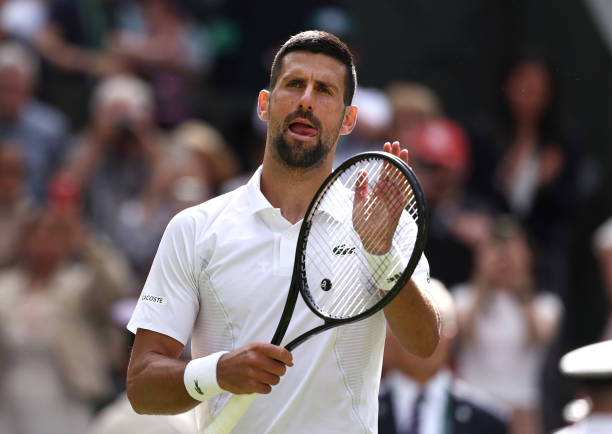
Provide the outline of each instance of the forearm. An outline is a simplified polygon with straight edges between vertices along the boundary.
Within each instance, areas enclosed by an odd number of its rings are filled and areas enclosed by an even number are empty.
[[[135,411],[140,414],[176,414],[186,412],[201,402],[195,400],[190,396],[185,388],[183,378],[185,368],[187,361],[171,358],[155,352],[149,352],[136,363],[131,361],[129,366],[126,384],[127,394],[131,404]]]
[[[437,310],[427,295],[419,289],[412,279],[411,279],[390,304],[385,307],[384,312],[388,323],[394,335],[407,351],[421,357],[427,357],[431,355],[437,346],[440,335],[440,322]]]

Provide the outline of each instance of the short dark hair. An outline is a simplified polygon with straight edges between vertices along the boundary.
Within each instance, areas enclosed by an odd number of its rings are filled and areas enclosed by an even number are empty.
[[[356,86],[357,78],[352,54],[347,45],[334,35],[325,31],[315,30],[311,30],[302,32],[293,36],[286,42],[282,46],[276,54],[271,68],[270,79],[270,90],[275,86],[281,69],[283,59],[288,53],[296,51],[305,51],[313,53],[319,53],[327,55],[341,62],[346,68],[345,82],[344,101],[345,105],[350,105],[352,101]]]

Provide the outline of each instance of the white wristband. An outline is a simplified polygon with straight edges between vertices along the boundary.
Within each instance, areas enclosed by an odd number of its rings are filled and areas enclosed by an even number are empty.
[[[184,373],[184,384],[186,389],[191,397],[199,401],[205,401],[223,392],[223,390],[218,384],[216,370],[217,372],[217,364],[220,357],[228,351],[221,351],[204,357],[191,360],[186,366]]]
[[[362,252],[373,278],[379,289],[386,291],[391,290],[403,272],[407,262],[396,248],[394,245],[388,253],[381,255],[375,255],[371,254],[364,249]]]

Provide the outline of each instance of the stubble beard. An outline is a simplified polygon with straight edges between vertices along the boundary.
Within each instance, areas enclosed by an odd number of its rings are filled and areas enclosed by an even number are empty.
[[[326,135],[325,140],[323,139],[324,134],[318,121],[315,123],[318,127],[319,135],[317,142],[313,147],[305,142],[296,140],[294,144],[289,144],[285,137],[283,129],[271,138],[271,142],[280,161],[290,168],[301,169],[315,168],[321,165],[329,154],[338,138],[342,119],[333,134]],[[295,113],[287,117],[286,125],[299,114]],[[301,113],[299,115],[307,119],[314,121],[310,115]]]

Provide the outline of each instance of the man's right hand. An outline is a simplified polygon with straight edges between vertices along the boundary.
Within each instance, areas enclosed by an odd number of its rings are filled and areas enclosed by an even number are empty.
[[[232,352],[224,354],[217,363],[217,380],[220,387],[235,394],[245,394],[252,393],[267,394],[271,392],[272,386],[278,384],[281,376],[285,374],[287,366],[293,366],[291,353],[283,347],[263,342],[254,342]]]

